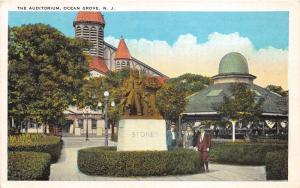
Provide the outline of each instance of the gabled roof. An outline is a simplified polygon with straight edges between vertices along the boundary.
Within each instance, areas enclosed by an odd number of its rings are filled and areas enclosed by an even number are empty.
[[[122,59],[127,59],[127,60],[131,59],[131,56],[127,46],[124,39],[123,38],[122,36],[121,38],[116,52],[115,59],[115,60]]]
[[[105,60],[99,57],[93,56],[92,57],[92,61],[89,65],[89,69],[92,70],[94,70],[101,73],[106,74],[109,70],[107,66],[104,61]]]
[[[101,24],[105,25],[105,21],[102,14],[100,12],[86,11],[79,11],[77,14],[75,21],[76,22],[93,22]]]

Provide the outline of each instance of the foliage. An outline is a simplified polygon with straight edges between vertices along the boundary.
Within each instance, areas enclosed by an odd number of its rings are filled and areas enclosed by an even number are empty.
[[[18,131],[16,127],[8,127],[8,135],[14,135],[18,134]]]
[[[222,102],[213,104],[213,109],[217,111],[221,116],[227,118],[227,119],[240,120],[250,120],[254,121],[258,119],[257,118],[262,112],[262,105],[265,99],[261,98],[257,98],[255,92],[251,90],[247,84],[241,83],[235,83],[237,84],[232,84],[230,88],[231,95],[230,97],[225,95]]]
[[[205,88],[205,84],[206,85],[210,84],[211,80],[210,78],[199,75],[188,73],[177,77],[169,79],[157,93],[157,104],[160,111],[163,117],[167,120],[177,124],[179,115],[183,112],[187,103],[186,97]]]
[[[284,90],[281,86],[271,85],[269,85],[265,88],[267,89],[282,96],[283,97],[289,96],[288,95],[288,90]]]
[[[50,163],[51,157],[50,155],[46,153],[32,152],[8,152],[8,180],[47,180],[49,179],[50,171]]]
[[[266,164],[266,179],[269,180],[287,180],[288,178],[288,150],[282,150],[278,151],[270,152],[267,153],[265,162]]]
[[[185,93],[186,95],[187,96],[199,91],[205,88],[205,85],[209,85],[211,83],[211,79],[209,77],[205,77],[205,76],[188,73],[184,74],[175,78],[172,78],[167,81],[167,84],[175,86],[178,91],[181,91]]]
[[[84,84],[80,91],[80,93],[75,101],[76,105],[80,108],[83,108],[88,106],[92,109],[96,110],[100,110],[98,106],[99,101],[102,105],[100,108],[104,108],[105,100],[104,94],[103,96],[104,91],[109,91],[110,94],[108,104],[110,104],[113,100],[115,103],[115,107],[108,106],[108,112],[110,121],[117,121],[119,118],[120,105],[121,91],[120,89],[121,81],[129,76],[129,69],[123,69],[116,72],[110,72],[104,77],[99,77],[91,78],[87,80],[84,80]]]
[[[52,162],[56,162],[60,156],[61,151],[62,147],[62,144],[59,137],[53,136],[48,136],[41,134],[20,134],[22,135],[10,136],[9,135],[8,142],[8,150],[11,151],[27,151],[40,152],[49,153],[51,156]]]
[[[287,144],[282,144],[262,143],[258,143],[238,142],[213,142],[212,144],[212,148],[210,151],[210,160],[217,163],[248,165],[264,165],[265,163],[266,154],[269,152],[274,151],[285,149],[287,149]]]
[[[183,111],[184,110],[187,103],[186,94],[183,92],[178,91],[176,87],[168,84],[166,84],[162,86],[162,87],[157,93],[157,105],[160,112],[164,118],[165,119],[173,121],[171,122],[176,122],[178,121],[178,117]]]
[[[79,170],[84,173],[90,175],[113,176],[154,176],[182,174],[189,174],[199,172],[200,166],[199,153],[193,150],[180,149],[169,151],[120,151],[116,152],[116,147],[97,147],[95,148],[88,148],[79,150],[77,159],[78,165]]]
[[[36,24],[32,25],[25,25],[9,28],[9,34],[8,57],[8,107],[9,116],[14,118],[18,124],[26,118],[30,119],[36,123],[52,125],[56,125],[63,118],[63,112],[73,100],[73,96],[77,96],[81,88],[83,78],[88,75],[88,63],[83,53],[83,49],[89,47],[88,43],[82,40],[68,38],[56,29],[44,24]]]

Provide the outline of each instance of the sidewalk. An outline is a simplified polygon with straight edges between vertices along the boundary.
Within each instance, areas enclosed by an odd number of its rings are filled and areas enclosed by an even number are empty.
[[[170,176],[148,177],[111,177],[89,176],[82,173],[78,170],[77,165],[77,151],[82,148],[91,147],[104,146],[104,138],[91,138],[86,142],[84,137],[64,137],[64,147],[62,151],[62,155],[57,163],[51,165],[50,181],[117,181],[122,181],[126,180],[133,181],[173,181],[171,180],[180,181],[184,180],[193,181],[265,181],[265,171],[264,166],[244,166],[232,165],[210,164],[210,173],[202,173],[190,175]],[[110,142],[109,145],[116,145]]]

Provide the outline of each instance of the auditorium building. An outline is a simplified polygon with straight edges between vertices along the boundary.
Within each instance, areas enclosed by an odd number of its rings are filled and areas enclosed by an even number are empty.
[[[82,11],[78,12],[73,22],[75,37],[87,40],[92,44],[91,48],[86,50],[86,53],[91,57],[91,61],[89,65],[90,78],[104,76],[110,71],[118,71],[125,68],[135,69],[148,76],[155,77],[162,83],[166,81],[168,77],[162,73],[143,62],[132,56],[126,44],[125,39],[121,36],[118,46],[116,47],[108,43],[104,39],[104,31],[106,23],[103,15],[99,12],[92,12]],[[104,124],[103,113],[100,111],[95,111],[88,108],[80,109],[74,106],[70,106],[64,113],[65,114],[70,126],[65,127],[63,131],[66,134],[81,136],[87,133],[91,136],[102,136],[104,133]],[[38,132],[42,133],[44,128],[43,126],[39,126],[32,124],[25,132]]]

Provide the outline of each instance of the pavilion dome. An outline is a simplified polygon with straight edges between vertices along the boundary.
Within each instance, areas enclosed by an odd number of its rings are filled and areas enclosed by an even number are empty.
[[[219,66],[219,75],[230,74],[249,74],[248,64],[246,58],[241,54],[237,52],[231,52],[222,57]]]

